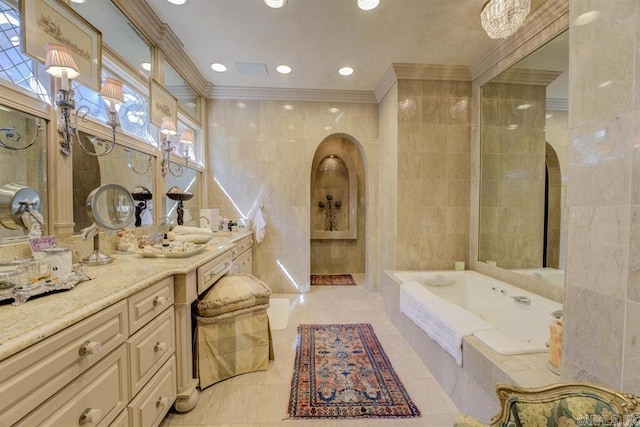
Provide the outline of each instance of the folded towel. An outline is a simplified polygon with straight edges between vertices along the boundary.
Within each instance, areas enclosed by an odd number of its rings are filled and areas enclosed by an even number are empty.
[[[212,238],[212,235],[198,234],[177,234],[174,232],[168,232],[167,235],[168,240],[173,241],[184,242],[201,243],[201,244],[209,242]]]
[[[419,327],[426,332],[429,337],[437,343],[455,359],[458,365],[462,367],[462,340],[465,335],[470,335],[479,330],[495,329],[495,327],[459,306],[439,297],[431,292],[424,286],[416,282],[408,282],[400,286],[400,310]]]
[[[255,215],[253,222],[253,228],[256,242],[259,243],[263,240],[264,236],[264,229],[266,224],[264,218],[260,209],[257,209]]]
[[[178,225],[173,228],[172,232],[179,235],[196,234],[211,236],[213,235],[213,231],[209,228],[204,228]]]

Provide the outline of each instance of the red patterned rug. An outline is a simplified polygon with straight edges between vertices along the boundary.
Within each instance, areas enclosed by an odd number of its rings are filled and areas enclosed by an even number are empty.
[[[311,285],[356,285],[356,284],[353,278],[350,274],[341,274],[339,275],[311,275]]]
[[[290,419],[384,418],[401,418],[420,417],[420,412],[408,395],[383,350],[370,324],[307,324],[298,326],[297,350],[288,411]]]

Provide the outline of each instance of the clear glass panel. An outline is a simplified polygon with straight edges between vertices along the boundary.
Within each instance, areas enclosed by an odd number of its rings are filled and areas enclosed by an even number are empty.
[[[91,23],[102,32],[103,42],[115,51],[126,61],[132,66],[148,77],[150,74],[151,52],[150,45],[110,0],[93,0],[82,3],[71,3],[71,7]]]
[[[5,144],[25,149],[17,150],[8,149],[0,146],[0,187],[13,183],[30,187],[38,193],[41,207],[40,212],[44,221],[44,233],[47,234],[47,211],[48,207],[47,190],[47,177],[46,120],[0,105],[0,141]],[[0,225],[0,243],[7,243],[26,238],[27,230],[6,228]]]
[[[179,106],[182,110],[186,112],[194,118],[199,120],[199,110],[198,95],[193,89],[169,63],[166,63],[165,70],[165,87],[171,94],[177,98]]]
[[[20,52],[20,19],[19,12],[11,7],[6,2],[0,1],[0,78],[7,80],[37,95],[39,99],[51,105],[51,99],[46,89],[49,85],[50,80],[48,75],[44,73],[43,66]]]

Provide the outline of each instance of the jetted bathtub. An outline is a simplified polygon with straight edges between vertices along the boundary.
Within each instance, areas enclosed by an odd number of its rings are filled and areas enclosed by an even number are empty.
[[[562,309],[561,304],[473,271],[397,271],[392,273],[400,282],[410,284],[423,300],[432,303],[441,308],[440,312],[447,313],[446,304],[453,303],[486,323],[485,327],[479,327],[472,334],[497,352],[506,355],[546,352],[549,335],[549,325],[554,319],[552,313]],[[475,323],[473,316],[466,319],[466,323]],[[450,307],[452,313],[456,313],[457,307]],[[416,282],[422,286],[417,288]]]

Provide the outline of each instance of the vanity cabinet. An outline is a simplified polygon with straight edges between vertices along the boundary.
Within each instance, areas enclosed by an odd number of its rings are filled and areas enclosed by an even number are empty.
[[[237,242],[231,250],[232,262],[229,274],[252,274],[252,235],[248,235]]]
[[[0,425],[35,426],[112,425],[142,427],[158,425],[175,400],[176,390],[175,370],[174,283],[172,277],[160,281],[39,342],[0,362]]]

